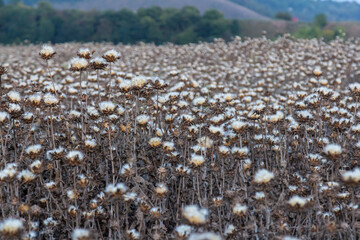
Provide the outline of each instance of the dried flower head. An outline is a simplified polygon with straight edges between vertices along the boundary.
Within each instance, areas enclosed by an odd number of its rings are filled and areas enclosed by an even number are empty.
[[[0,222],[0,231],[1,235],[5,237],[5,239],[11,239],[20,236],[24,229],[24,226],[22,221],[18,219],[12,218],[8,218]]]
[[[67,153],[66,158],[69,164],[72,165],[78,165],[82,163],[84,158],[84,157],[83,153],[77,150],[74,150]]]
[[[206,209],[205,208],[201,209],[196,205],[188,205],[183,208],[182,213],[183,216],[190,224],[195,225],[200,225],[204,224],[208,221],[209,211]]]
[[[74,230],[72,234],[72,240],[89,240],[91,239],[91,235],[90,231],[86,229],[77,228],[75,229]]]
[[[88,48],[80,48],[77,53],[77,56],[81,58],[83,58],[88,60],[93,56],[91,55],[95,52],[94,51],[90,51],[90,49]]]
[[[53,47],[47,45],[43,45],[41,51],[40,49],[39,55],[40,55],[42,59],[47,60],[51,59],[56,53]]]
[[[236,203],[233,207],[233,209],[232,210],[234,215],[239,216],[244,216],[247,212],[248,209],[247,206],[243,205],[239,203]]]
[[[1,65],[0,66],[0,77],[8,72],[8,70],[5,66]]]
[[[254,177],[254,182],[260,184],[266,184],[270,182],[274,177],[274,173],[271,172],[265,169],[262,169],[257,171]]]
[[[217,234],[210,232],[206,232],[202,233],[193,233],[189,236],[188,240],[222,240],[221,236]]]
[[[353,186],[358,186],[360,183],[360,168],[356,168],[353,170],[349,171],[345,171],[342,175],[342,180],[343,180],[345,184]]]
[[[69,69],[72,71],[82,71],[86,70],[86,67],[87,69],[89,63],[88,62],[86,59],[78,57],[75,57],[71,59]]]
[[[95,58],[90,60],[90,64],[91,68],[93,68],[95,70],[101,70],[105,69],[108,65],[108,64],[103,58],[97,57]]]
[[[112,49],[113,50],[110,50],[104,53],[104,55],[102,56],[106,61],[111,63],[117,61],[120,57],[120,52],[119,54],[116,50]]]
[[[325,146],[323,151],[324,151],[325,154],[329,157],[334,158],[339,157],[342,153],[342,149],[340,145],[336,144],[329,144]]]

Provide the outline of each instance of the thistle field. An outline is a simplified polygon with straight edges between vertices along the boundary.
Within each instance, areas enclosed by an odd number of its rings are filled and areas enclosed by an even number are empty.
[[[339,39],[326,43],[319,40],[298,40],[286,35],[273,41],[264,38],[247,39],[235,38],[231,43],[218,39],[211,43],[190,44],[181,46],[169,44],[158,46],[149,44],[125,45],[68,43],[56,45],[0,46],[1,101],[0,106],[0,239],[156,239],[222,240],[231,239],[360,239],[360,113],[359,109],[360,91],[360,45],[357,39]]]

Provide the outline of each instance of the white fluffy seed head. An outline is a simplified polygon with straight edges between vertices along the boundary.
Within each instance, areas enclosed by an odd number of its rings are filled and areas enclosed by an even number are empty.
[[[200,155],[192,154],[190,159],[190,163],[195,166],[195,167],[200,166],[205,162],[205,158],[204,157]]]
[[[360,183],[360,168],[356,168],[353,170],[344,172],[342,175],[342,178],[345,182],[350,183],[356,184]]]
[[[336,144],[329,144],[324,147],[324,153],[328,156],[332,157],[336,157],[340,155],[342,153],[342,149],[340,145]]]
[[[43,59],[47,60],[49,59],[56,53],[53,47],[48,45],[43,45],[39,53],[39,54]]]
[[[56,96],[50,93],[46,93],[43,98],[44,103],[49,106],[53,106],[57,104],[58,104],[59,100]]]
[[[16,103],[21,101],[21,96],[19,92],[13,91],[11,91],[7,93],[7,95],[10,101]]]
[[[217,234],[210,232],[206,232],[202,233],[194,233],[189,236],[188,240],[222,240],[221,236]]]
[[[24,230],[24,226],[22,221],[18,219],[13,218],[9,218],[4,220],[0,223],[0,234],[6,237],[10,237],[15,236],[22,232]]]
[[[246,214],[248,208],[246,208],[248,207],[239,203],[236,203],[233,207],[232,212],[233,210],[233,214],[238,216],[242,216]]]
[[[292,207],[304,207],[306,204],[308,200],[306,199],[308,198],[301,197],[296,195],[289,199],[288,204]]]
[[[72,71],[81,71],[85,70],[88,66],[88,61],[86,59],[78,57],[75,57],[71,59],[69,69]]]
[[[136,120],[139,125],[145,125],[150,121],[150,117],[148,115],[142,114],[144,115],[140,115],[136,117]]]
[[[148,82],[148,80],[143,76],[138,76],[134,77],[131,81],[131,86],[136,89],[140,89],[144,87],[145,87]]]
[[[209,211],[206,209],[201,209],[196,205],[187,205],[189,206],[185,206],[182,212],[183,217],[191,224],[197,225],[201,225],[206,223],[208,219]]]
[[[102,101],[104,102],[100,102],[99,105],[100,110],[105,113],[109,113],[114,111],[116,107],[116,106],[113,102],[109,101]]]
[[[77,228],[73,231],[72,236],[72,240],[86,240],[90,239],[90,231],[86,229]]]
[[[260,184],[264,183],[265,184],[271,181],[274,177],[274,173],[271,172],[265,169],[262,169],[257,171],[254,177],[254,182]]]
[[[6,112],[0,112],[0,123],[3,123],[9,119],[10,119],[10,117],[8,113]]]

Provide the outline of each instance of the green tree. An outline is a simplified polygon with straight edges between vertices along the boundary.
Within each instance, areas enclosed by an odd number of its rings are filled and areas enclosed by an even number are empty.
[[[319,14],[315,16],[314,21],[314,25],[319,27],[321,28],[325,27],[325,26],[327,23],[327,18],[325,14]]]
[[[286,12],[279,12],[275,15],[275,19],[278,19],[287,21],[291,21],[292,19],[292,17],[290,13]]]

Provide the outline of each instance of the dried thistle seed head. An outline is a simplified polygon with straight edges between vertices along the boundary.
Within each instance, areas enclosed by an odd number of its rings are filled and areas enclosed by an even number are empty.
[[[255,199],[259,201],[261,201],[265,199],[265,193],[263,192],[256,192],[254,196]]]
[[[130,162],[130,164],[127,163],[123,165],[120,171],[120,174],[125,176],[128,177],[132,175],[134,173],[133,166]]]
[[[46,105],[50,107],[54,107],[55,106],[59,103],[59,99],[54,95],[50,93],[46,93],[43,97],[43,101],[45,104]]]
[[[203,165],[205,163],[205,159],[204,157],[200,155],[192,154],[190,159],[189,163],[195,167],[199,167]]]
[[[154,137],[149,140],[149,145],[154,148],[155,148],[161,145],[162,143],[162,142],[161,138],[157,137]]]
[[[235,235],[237,232],[237,228],[232,224],[231,224],[227,226],[224,232],[224,234],[226,237],[230,237]]]
[[[27,112],[23,114],[23,118],[24,122],[29,124],[30,123],[32,122],[34,118],[34,114],[30,112]]]
[[[238,147],[234,147],[231,149],[231,153],[235,156],[239,158],[244,158],[248,156],[250,151],[249,151],[248,147],[244,147],[240,148]]]
[[[331,158],[335,158],[339,157],[342,153],[342,149],[340,145],[336,144],[329,144],[325,146],[323,152],[324,150],[325,155]]]
[[[141,126],[145,126],[149,123],[150,119],[151,118],[147,115],[143,114],[144,115],[140,115],[136,117],[136,119],[137,123]]]
[[[22,111],[23,111],[20,105],[19,104],[11,103],[10,103],[7,109],[9,113],[13,118],[17,118],[21,116]]]
[[[217,197],[213,197],[211,201],[212,205],[216,207],[219,207],[223,205],[223,197],[219,196]]]
[[[141,211],[145,213],[149,211],[151,207],[148,203],[143,200],[141,200],[140,203],[140,207]]]
[[[204,209],[200,209],[199,206],[195,205],[187,205],[189,206],[185,206],[182,210],[182,216],[192,225],[201,225],[205,224],[208,220],[209,213],[208,209],[202,208]]]
[[[151,211],[149,211],[151,216],[156,219],[160,219],[162,214],[162,211],[160,207],[154,207],[149,210]]]
[[[258,184],[266,184],[270,182],[274,177],[274,173],[271,172],[265,169],[262,169],[257,171],[254,177],[254,182]]]
[[[165,141],[164,143],[163,141],[162,147],[163,145],[163,150],[166,152],[170,152],[174,150],[175,150],[175,144],[173,142]]]
[[[78,210],[75,206],[71,205],[70,205],[68,209],[68,212],[71,217],[75,217],[77,212],[78,212]]]
[[[112,102],[110,101],[104,101],[99,103],[99,108],[102,113],[106,115],[110,115],[110,114],[114,113],[114,110],[115,112],[117,106]]]
[[[183,224],[178,226],[177,226],[174,231],[174,234],[176,238],[180,240],[184,240],[190,235],[193,230],[193,227],[192,227],[188,225]]]
[[[111,50],[110,50],[104,53],[104,55],[102,56],[107,62],[112,63],[118,60],[119,58],[120,60],[120,53],[113,49]]]
[[[18,175],[17,177],[19,181],[23,183],[23,184],[26,183],[32,182],[34,179],[35,181],[36,175],[31,172],[32,171],[26,170],[22,170]]]
[[[206,232],[202,233],[193,233],[189,236],[188,240],[222,240],[221,236],[217,234],[210,232]]]
[[[165,183],[157,183],[155,188],[155,192],[158,197],[162,198],[166,196],[169,190]]]
[[[237,203],[233,206],[232,211],[235,216],[243,217],[241,216],[243,216],[247,213],[248,207],[245,205],[239,204],[241,203]]]
[[[53,191],[56,187],[56,183],[53,181],[49,181],[51,182],[45,183],[45,188],[49,190],[49,191]]]
[[[8,70],[5,66],[1,65],[0,66],[0,77],[8,72]]]
[[[10,119],[10,115],[6,112],[0,112],[0,123],[5,123],[6,122]]]
[[[313,70],[313,74],[318,77],[319,76],[323,75],[322,74],[321,68],[318,66],[314,68],[316,69]]]
[[[98,200],[94,199],[93,198],[90,202],[90,208],[92,209],[96,209],[98,206]]]
[[[79,195],[79,192],[75,190],[69,189],[71,190],[69,190],[66,192],[67,196],[69,199],[70,200],[74,200],[78,199]]]
[[[132,86],[131,81],[127,80],[123,80],[119,85],[120,91],[123,93],[128,93],[131,89],[132,91]],[[133,97],[132,96],[131,93],[129,96]]]
[[[112,184],[109,184],[106,188],[106,193],[109,194],[110,197],[119,198],[125,193],[126,193],[127,189],[126,185],[123,183],[117,183],[116,185]]]
[[[178,174],[182,176],[189,175],[191,173],[191,169],[188,167],[181,164],[178,164],[176,168],[175,169],[175,170]]]
[[[84,188],[88,185],[89,181],[89,179],[83,174],[81,174],[77,176],[78,182],[77,180],[78,185],[82,188]]]
[[[350,86],[348,87],[352,94],[356,95],[360,95],[360,83],[353,83],[348,85]]]
[[[360,185],[360,168],[355,168],[355,169],[350,171],[346,171],[343,173],[342,174],[342,179],[345,184],[351,186],[356,186]]]
[[[91,55],[95,52],[94,51],[90,51],[90,49],[88,48],[80,48],[77,53],[77,56],[81,58],[83,58],[88,60],[93,56]]]
[[[83,71],[87,69],[88,65],[88,61],[86,59],[77,57],[75,57],[71,59],[69,69],[72,71]]]
[[[41,104],[42,96],[41,94],[37,93],[36,94],[30,95],[28,99],[28,100],[31,104],[35,106],[39,106]]]
[[[139,90],[143,88],[147,85],[149,81],[145,78],[147,77],[141,76],[138,76],[134,77],[131,81],[131,87],[134,89]]]
[[[198,97],[194,99],[192,103],[193,103],[193,105],[197,106],[201,106],[205,104],[206,103],[206,99],[203,97]]]
[[[27,155],[31,158],[34,159],[38,157],[42,150],[42,146],[39,144],[35,144],[37,145],[34,145],[27,147],[25,151],[26,151]]]
[[[84,157],[83,153],[77,150],[74,150],[67,153],[66,158],[69,164],[75,166],[75,165],[79,165],[83,163]]]
[[[90,231],[86,229],[77,228],[73,231],[72,236],[72,240],[90,240],[91,238],[91,233]]]
[[[11,91],[7,93],[7,96],[10,102],[15,103],[19,103],[21,100],[21,96],[19,92],[15,91]]]
[[[124,202],[128,203],[136,201],[137,197],[137,193],[133,192],[126,192],[122,197]]]
[[[23,215],[28,213],[30,209],[30,206],[27,204],[22,204],[24,203],[20,204],[19,209],[18,207],[19,212]]]
[[[40,55],[42,59],[47,60],[51,59],[56,53],[53,47],[52,47],[48,45],[43,45],[41,51],[40,49],[39,55]]]
[[[136,232],[136,229],[130,229],[126,231],[127,238],[131,240],[136,240],[140,239],[140,234],[137,230]]]
[[[307,206],[309,202],[309,199],[307,198],[301,197],[296,195],[289,199],[288,204],[290,208],[291,209],[295,211],[299,211],[304,210]]]
[[[108,64],[103,58],[97,57],[95,58],[90,60],[90,67],[95,70],[104,70],[108,65]]]
[[[95,149],[95,148],[97,145],[96,139],[88,139],[86,140],[85,141],[85,148],[89,150],[91,150]]]
[[[24,226],[22,221],[18,219],[12,218],[8,218],[0,222],[0,234],[6,238],[11,239],[20,236],[24,230]]]
[[[58,222],[51,217],[48,218],[43,221],[44,225],[52,228],[56,227],[58,224]]]

